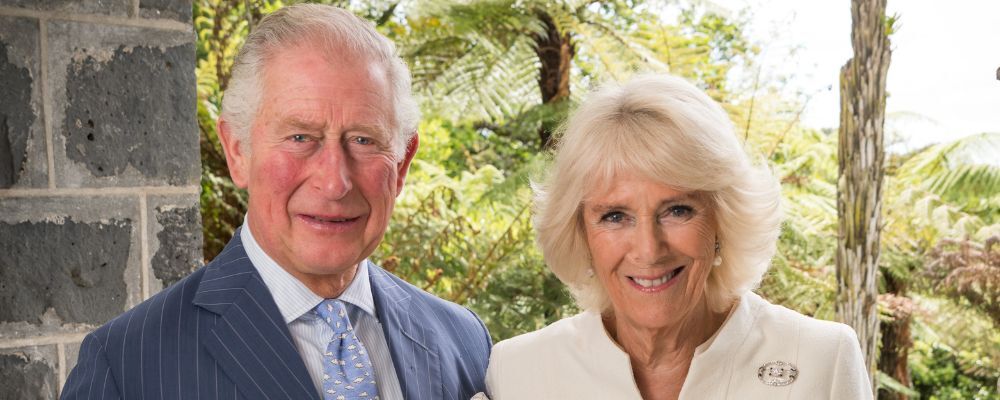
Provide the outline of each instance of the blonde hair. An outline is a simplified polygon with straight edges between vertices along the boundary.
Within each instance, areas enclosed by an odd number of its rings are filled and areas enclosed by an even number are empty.
[[[223,98],[221,116],[233,127],[233,131],[245,146],[249,143],[251,127],[261,102],[263,78],[267,62],[278,50],[311,40],[333,58],[340,58],[362,56],[385,66],[392,93],[394,113],[391,123],[395,130],[393,150],[400,157],[415,133],[421,115],[418,106],[412,96],[410,72],[391,41],[376,31],[372,23],[362,19],[343,9],[328,5],[308,4],[297,4],[282,8],[264,17],[250,33],[235,59],[228,87]]]
[[[569,287],[581,308],[604,312],[611,306],[606,293],[600,282],[586,273],[592,266],[581,220],[581,203],[593,189],[609,182],[617,174],[638,175],[678,189],[707,193],[714,209],[723,263],[710,271],[706,288],[707,303],[715,311],[725,311],[734,299],[758,286],[775,252],[782,216],[780,206],[780,185],[765,164],[753,165],[739,140],[725,111],[703,92],[683,79],[667,75],[640,75],[621,85],[608,84],[591,94],[570,117],[560,138],[553,163],[546,177],[532,185],[535,192],[534,226],[546,263],[556,276]]]

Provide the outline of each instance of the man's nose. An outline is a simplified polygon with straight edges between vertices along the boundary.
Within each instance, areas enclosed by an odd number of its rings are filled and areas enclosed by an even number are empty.
[[[667,241],[667,234],[658,223],[649,221],[644,223],[640,222],[634,228],[631,243],[630,256],[633,263],[642,266],[652,266],[658,264],[666,255],[669,249]]]
[[[349,156],[343,147],[338,143],[326,143],[317,155],[316,163],[314,165],[315,171],[313,171],[311,185],[326,197],[333,200],[342,198],[348,194],[353,187],[351,179],[350,169]]]

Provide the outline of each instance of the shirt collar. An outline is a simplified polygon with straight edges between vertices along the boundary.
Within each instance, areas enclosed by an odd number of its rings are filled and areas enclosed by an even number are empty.
[[[374,303],[369,274],[369,261],[366,259],[360,262],[354,278],[351,283],[338,298],[338,299],[355,306],[372,316],[376,316],[374,307]]]
[[[732,308],[726,319],[714,335],[695,349],[695,358],[704,358],[708,360],[717,360],[720,364],[737,352],[748,337],[756,321],[757,310],[764,304],[764,300],[754,293],[749,291],[739,298],[738,302]]]
[[[275,262],[257,243],[245,218],[243,227],[240,231],[241,239],[249,259],[256,269],[270,292],[286,324],[292,322],[316,307],[324,299],[313,292],[300,281]],[[350,304],[375,317],[374,304],[370,281],[368,277],[368,259],[360,262],[353,280],[338,299]]]

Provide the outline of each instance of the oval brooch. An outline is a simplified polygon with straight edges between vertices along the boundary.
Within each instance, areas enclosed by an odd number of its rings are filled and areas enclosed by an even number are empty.
[[[758,370],[758,378],[765,384],[771,386],[786,386],[794,382],[798,374],[798,370],[795,365],[781,361],[773,361],[763,364]]]

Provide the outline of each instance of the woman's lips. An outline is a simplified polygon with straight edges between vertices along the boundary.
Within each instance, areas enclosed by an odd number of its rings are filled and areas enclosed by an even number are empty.
[[[656,292],[667,288],[677,281],[677,278],[686,267],[682,266],[665,273],[658,277],[649,277],[627,276],[631,284],[642,292]]]

